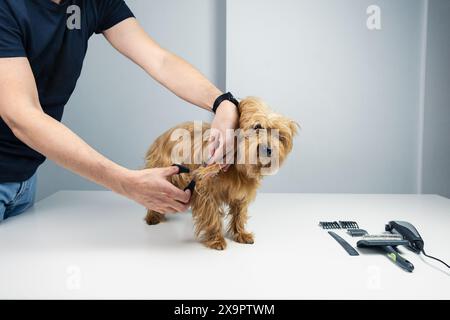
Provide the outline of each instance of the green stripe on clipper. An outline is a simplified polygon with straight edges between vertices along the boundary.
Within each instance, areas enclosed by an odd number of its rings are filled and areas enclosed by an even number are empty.
[[[396,260],[397,256],[393,253],[388,253],[387,255],[392,261],[396,262]]]

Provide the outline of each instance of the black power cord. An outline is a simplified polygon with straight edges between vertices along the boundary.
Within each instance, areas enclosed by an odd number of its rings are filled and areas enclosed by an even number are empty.
[[[450,268],[450,265],[449,265],[443,261],[437,258],[426,254],[423,247],[422,248],[422,252],[424,255],[425,256],[429,258],[433,259],[443,264],[448,268]]]

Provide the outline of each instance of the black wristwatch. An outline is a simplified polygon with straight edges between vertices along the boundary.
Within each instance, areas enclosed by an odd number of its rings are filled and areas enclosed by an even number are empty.
[[[237,99],[229,92],[226,93],[221,95],[215,100],[212,110],[215,114],[220,105],[223,101],[227,100],[233,103],[236,107],[237,108],[239,108],[239,103]]]

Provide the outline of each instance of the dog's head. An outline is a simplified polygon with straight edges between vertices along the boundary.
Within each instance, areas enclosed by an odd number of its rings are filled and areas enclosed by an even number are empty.
[[[250,177],[258,177],[262,175],[270,175],[275,173],[279,168],[293,148],[293,141],[294,137],[297,133],[298,125],[295,121],[274,112],[260,99],[253,97],[248,97],[240,102],[239,106],[240,118],[239,123],[240,133],[237,137],[237,145],[236,168]]]

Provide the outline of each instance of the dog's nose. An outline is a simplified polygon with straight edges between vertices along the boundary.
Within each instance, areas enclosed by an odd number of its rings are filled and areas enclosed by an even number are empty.
[[[265,149],[267,156],[269,156],[270,158],[272,151],[272,149],[271,148],[266,146]]]

